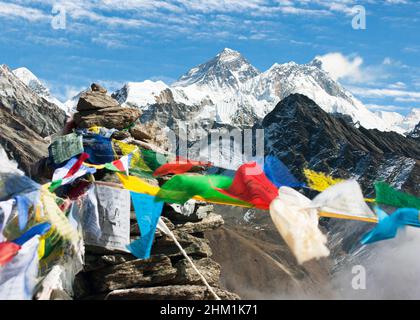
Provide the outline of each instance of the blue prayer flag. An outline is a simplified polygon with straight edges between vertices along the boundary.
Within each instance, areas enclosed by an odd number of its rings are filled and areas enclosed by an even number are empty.
[[[19,230],[24,230],[27,224],[28,220],[28,216],[30,207],[31,207],[32,203],[29,198],[23,195],[16,195],[15,198],[17,206],[18,214]]]
[[[21,246],[26,242],[35,236],[38,235],[42,236],[43,235],[49,231],[51,227],[50,223],[45,222],[34,226],[27,231],[19,237],[12,241],[13,242]]]
[[[135,211],[137,220],[141,235],[140,239],[135,240],[129,245],[127,247],[133,255],[140,259],[149,259],[154,238],[156,227],[162,211],[164,202],[156,201],[154,196],[132,192],[131,191],[131,196]]]
[[[105,137],[98,134],[89,133],[85,133],[83,136],[83,142],[84,150],[89,156],[87,161],[93,164],[103,164],[111,162],[115,160],[111,139]]]
[[[383,240],[391,239],[395,237],[399,228],[402,228],[408,225],[416,227],[420,227],[419,214],[419,210],[412,208],[402,208],[397,210],[388,216],[382,209],[376,208],[376,212],[378,216],[379,221],[375,228],[374,228],[363,236],[361,242],[363,245]]]
[[[265,156],[264,169],[264,173],[274,185],[278,188],[283,186],[299,188],[297,187],[303,187],[306,185],[303,183],[298,181],[288,169],[285,164],[276,157],[271,155]]]

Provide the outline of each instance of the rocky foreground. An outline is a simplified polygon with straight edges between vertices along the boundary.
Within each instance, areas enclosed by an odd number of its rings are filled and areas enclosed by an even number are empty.
[[[74,299],[105,299],[109,300],[140,299],[144,300],[169,299],[174,300],[189,299],[193,300],[214,299],[198,275],[177,248],[172,239],[157,230],[151,258],[147,260],[140,260],[127,253],[117,253],[110,251],[99,251],[94,248],[86,248],[85,264],[83,272],[77,275],[74,288],[75,292]],[[207,205],[194,204],[193,210],[189,216],[184,215],[170,206],[165,207],[164,212],[166,225],[174,232],[175,236],[199,270],[221,299],[240,299],[237,295],[222,289],[219,282],[220,276],[220,265],[211,259],[212,253],[209,242],[204,236],[204,232],[210,231],[220,227],[224,222],[221,216],[213,213],[213,206]],[[140,236],[134,213],[131,220],[131,235],[132,241]]]
[[[85,246],[85,260],[82,272],[76,275],[72,296],[63,291],[53,292],[52,299],[105,299],[109,300],[122,299],[187,299],[198,300],[214,298],[199,276],[182,254],[171,238],[157,229],[150,259],[141,260],[129,253],[111,250],[95,246]],[[124,108],[108,95],[106,90],[98,85],[92,84],[91,89],[81,95],[75,114],[64,130],[65,134],[74,129],[87,129],[95,126],[113,130],[110,138],[146,148],[163,152],[167,147],[166,141],[157,127],[150,124],[141,124],[136,122],[142,113],[136,108]],[[224,224],[223,218],[213,212],[213,206],[191,201],[186,206],[166,205],[162,213],[164,221],[199,270],[221,299],[239,299],[238,295],[224,290],[220,285],[220,265],[211,259],[212,251],[204,233],[220,227]],[[95,183],[108,185],[121,188],[119,180],[113,172],[98,172],[95,176]],[[48,157],[44,157],[38,165],[37,179],[42,180],[51,180],[51,170],[46,170],[50,165]],[[132,241],[140,237],[140,233],[133,207],[130,219],[130,236]],[[150,178],[148,182],[157,185],[165,182]],[[122,150],[114,145],[116,154],[122,156]]]

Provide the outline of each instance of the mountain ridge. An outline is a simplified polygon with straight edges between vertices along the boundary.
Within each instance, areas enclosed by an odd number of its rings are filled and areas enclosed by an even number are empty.
[[[400,119],[399,115],[386,114],[386,119],[372,112],[366,107],[339,83],[331,78],[327,72],[322,69],[322,62],[316,58],[306,64],[298,64],[294,62],[289,62],[284,64],[274,63],[267,71],[261,72],[254,67],[237,51],[227,48],[208,61],[192,68],[171,85],[155,82],[129,83],[121,89],[114,92],[113,96],[121,103],[125,103],[145,109],[156,103],[160,103],[160,94],[166,91],[173,100],[164,103],[174,102],[186,105],[196,105],[202,108],[203,118],[207,118],[209,114],[213,114],[216,122],[239,126],[253,125],[246,120],[257,118],[261,119],[272,110],[279,101],[291,94],[296,93],[304,94],[316,102],[324,110],[331,113],[340,113],[350,115],[355,123],[370,129],[376,128],[382,131],[395,131],[401,134],[409,133],[417,123],[410,118]],[[243,121],[238,115],[244,108],[249,116]],[[150,95],[148,87],[153,87],[154,91]],[[415,113],[415,117],[419,123],[420,115]],[[162,91],[158,93],[160,87]]]

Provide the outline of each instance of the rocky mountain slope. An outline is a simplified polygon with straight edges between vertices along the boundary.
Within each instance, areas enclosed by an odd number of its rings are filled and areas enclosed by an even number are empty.
[[[224,217],[225,225],[208,236],[214,247],[214,259],[222,265],[222,282],[227,289],[234,291],[243,297],[254,299],[301,299],[308,298],[325,299],[375,297],[388,298],[397,297],[411,297],[419,295],[403,288],[402,284],[394,284],[394,288],[384,292],[376,291],[393,274],[391,265],[397,265],[409,273],[408,255],[404,255],[406,242],[402,240],[394,242],[394,246],[403,245],[400,249],[392,247],[402,260],[398,263],[389,256],[390,243],[386,241],[375,246],[362,248],[358,243],[363,233],[373,226],[368,223],[321,218],[320,223],[322,229],[328,236],[328,248],[332,251],[330,256],[317,261],[311,261],[300,266],[290,254],[286,245],[273,226],[267,212],[251,209],[227,208],[216,205],[215,210]],[[414,195],[420,196],[420,147],[414,131],[410,139],[392,132],[382,132],[361,127],[357,128],[342,117],[337,117],[324,111],[313,101],[307,97],[299,94],[293,94],[281,101],[255,128],[265,128],[266,154],[275,155],[285,163],[297,177],[303,180],[302,169],[307,167],[343,178],[356,178],[362,185],[367,196],[372,195],[372,183],[377,180],[383,180]],[[352,276],[351,267],[359,264],[365,266],[370,275],[376,272],[377,278],[371,278],[370,289],[363,293],[354,291],[350,285]],[[300,190],[310,196],[314,195],[304,190]]]
[[[52,103],[58,106],[67,112],[67,108],[64,104],[51,94],[48,88],[28,69],[24,67],[13,69],[13,73],[26,85],[31,89],[39,96]]]
[[[47,155],[48,137],[62,130],[66,120],[66,115],[64,111],[54,104],[41,97],[24,83],[5,65],[0,65],[0,142],[9,157],[17,161],[20,167],[27,175],[32,175],[32,170],[33,164]]]
[[[324,111],[331,113],[341,113],[350,116],[355,123],[369,129],[376,128],[382,131],[395,131],[402,134],[410,131],[420,121],[420,117],[415,108],[411,115],[404,117],[398,114],[386,113],[376,114],[370,111],[348,91],[330,77],[322,68],[322,62],[316,59],[307,64],[300,65],[293,62],[282,64],[275,64],[266,71],[261,72],[251,65],[239,52],[226,48],[215,57],[207,62],[194,67],[169,87],[161,81],[157,82],[147,81],[139,83],[128,83],[121,89],[112,94],[119,102],[137,106],[143,109],[152,109],[156,103],[176,103],[180,106],[199,106],[201,111],[196,114],[195,120],[197,124],[203,119],[211,118],[218,123],[240,126],[252,125],[256,119],[261,119],[274,108],[278,102],[293,93],[303,94],[315,101]]]
[[[354,177],[358,179],[367,192],[371,192],[370,187],[373,181],[382,180],[389,182],[397,187],[410,191],[416,194],[420,194],[420,148],[419,144],[394,132],[382,132],[376,129],[371,130],[361,127],[357,128],[340,117],[335,117],[325,112],[313,101],[304,95],[294,94],[281,101],[264,119],[261,126],[265,133],[265,153],[278,156],[288,167],[293,168],[294,173],[302,178],[302,169],[306,167],[319,171],[331,173],[339,177],[347,178]]]

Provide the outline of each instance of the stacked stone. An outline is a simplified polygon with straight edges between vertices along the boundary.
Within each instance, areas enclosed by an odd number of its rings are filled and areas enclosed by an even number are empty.
[[[154,300],[165,299],[172,300],[189,299],[194,300],[213,299],[213,296],[170,237],[157,230],[155,236],[151,257],[146,260],[137,259],[130,254],[104,250],[100,252],[96,249],[87,247],[86,251],[84,271],[76,276],[75,287],[75,299],[105,299],[109,300],[128,299]],[[188,216],[168,205],[164,208],[163,219],[199,270],[220,298],[224,300],[240,299],[237,295],[224,290],[219,287],[220,265],[211,259],[212,252],[208,240],[204,238],[204,233],[220,227],[224,222],[221,216],[213,213],[213,207],[210,205],[194,204],[193,212]],[[139,236],[139,229],[133,212],[131,218],[131,238],[135,241]]]
[[[128,253],[112,251],[102,248],[86,246],[84,270],[76,276],[74,287],[74,299],[212,299],[213,296],[170,237],[157,230],[150,259],[141,260]],[[167,142],[163,133],[155,124],[149,123],[144,124],[137,121],[141,114],[138,108],[121,107],[117,101],[107,94],[106,89],[96,84],[92,84],[91,89],[82,94],[77,105],[77,112],[73,117],[76,128],[88,128],[96,126],[119,130],[112,133],[112,138],[157,151],[167,150]],[[185,206],[165,205],[163,212],[163,219],[199,270],[221,299],[239,299],[237,295],[219,288],[220,266],[211,257],[212,253],[208,240],[204,238],[204,233],[219,227],[224,223],[222,217],[213,213],[213,206],[200,203],[192,202]],[[96,180],[120,184],[118,177],[114,173],[103,171],[95,174]],[[134,211],[131,215],[131,240],[139,239],[140,234]],[[117,154],[121,156],[121,150],[114,146]],[[158,186],[158,180],[148,182]],[[130,130],[120,130],[128,127]]]

